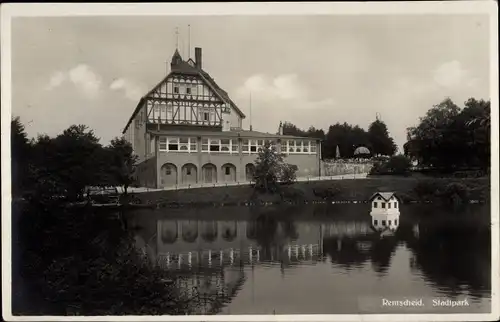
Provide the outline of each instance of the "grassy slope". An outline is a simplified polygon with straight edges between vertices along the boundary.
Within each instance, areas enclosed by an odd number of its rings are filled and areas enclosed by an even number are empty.
[[[286,192],[297,193],[301,195],[300,199],[311,200],[318,200],[319,198],[313,195],[313,189],[322,189],[330,187],[337,187],[342,191],[332,199],[334,200],[366,201],[374,192],[381,191],[393,191],[416,200],[416,196],[413,190],[416,184],[421,181],[432,181],[436,182],[443,187],[452,182],[460,182],[472,189],[471,198],[483,200],[488,199],[490,194],[490,183],[489,178],[469,179],[447,178],[418,178],[390,177],[386,176],[366,179],[351,179],[327,181],[299,182],[283,188]],[[232,186],[228,187],[202,188],[179,190],[147,192],[137,195],[144,201],[156,202],[161,201],[185,203],[198,202],[214,202],[219,203],[244,202],[252,200],[253,189],[249,186]],[[273,201],[279,199],[279,196],[262,195],[258,195],[258,200],[265,201]]]

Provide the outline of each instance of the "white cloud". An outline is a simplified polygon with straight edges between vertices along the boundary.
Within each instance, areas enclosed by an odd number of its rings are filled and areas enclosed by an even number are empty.
[[[99,93],[100,88],[102,83],[101,76],[93,71],[91,67],[85,64],[80,64],[69,70],[64,72],[59,71],[54,73],[51,77],[45,89],[49,91],[59,87],[65,82],[69,81],[88,98],[95,98]]]
[[[100,87],[102,81],[100,75],[96,74],[89,66],[84,64],[80,64],[72,69],[68,72],[70,80],[81,90],[90,97],[94,97],[98,94]]]
[[[434,82],[438,85],[445,88],[455,88],[460,86],[471,87],[477,85],[477,79],[473,78],[467,70],[463,68],[462,64],[456,60],[446,62],[437,67],[434,71]]]
[[[144,94],[144,90],[142,86],[138,85],[131,81],[127,79],[121,78],[115,80],[111,83],[109,87],[111,90],[118,91],[123,91],[124,95],[129,99],[135,101],[139,99]]]

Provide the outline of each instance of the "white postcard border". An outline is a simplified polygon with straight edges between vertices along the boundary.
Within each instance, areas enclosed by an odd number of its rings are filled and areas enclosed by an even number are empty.
[[[495,1],[437,1],[435,2],[405,2],[327,3],[323,2],[295,3],[192,3],[160,4],[130,3],[126,4],[112,3],[75,3],[71,4],[51,3],[10,3],[1,5],[1,99],[2,187],[2,266],[3,318],[9,321],[191,321],[363,321],[458,321],[462,320],[477,321],[496,320],[499,316],[499,255],[498,248],[500,239],[499,228],[499,205],[498,201],[499,189],[498,153],[499,149],[498,130],[499,121],[498,74],[498,9]],[[487,14],[490,18],[490,77],[493,132],[491,136],[492,152],[491,182],[492,258],[492,296],[491,300],[492,312],[488,314],[384,314],[314,315],[227,315],[205,316],[78,316],[72,317],[50,316],[12,316],[11,307],[11,226],[10,148],[11,90],[11,22],[13,17],[35,17],[44,16],[51,17],[74,16],[108,16],[217,15],[357,15],[436,14]]]

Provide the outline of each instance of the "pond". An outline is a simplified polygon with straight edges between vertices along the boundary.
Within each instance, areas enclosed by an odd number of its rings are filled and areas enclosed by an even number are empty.
[[[136,232],[136,245],[152,263],[184,277],[182,288],[185,292],[202,294],[204,301],[199,313],[234,314],[313,314],[398,313],[490,313],[491,273],[490,220],[488,206],[475,205],[458,212],[440,209],[425,205],[407,205],[402,207],[396,229],[387,233],[377,232],[373,227],[368,204],[353,205],[323,205],[318,207],[270,208],[215,208],[195,210],[166,209],[154,211],[136,211],[128,215],[128,226]],[[389,301],[406,301],[417,301],[415,306],[391,306]]]

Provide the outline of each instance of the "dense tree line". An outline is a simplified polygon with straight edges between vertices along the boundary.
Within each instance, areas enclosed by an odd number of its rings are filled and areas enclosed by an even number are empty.
[[[357,125],[353,125],[346,123],[338,123],[331,125],[326,133],[322,129],[318,129],[311,127],[306,131],[300,129],[290,122],[285,122],[283,126],[283,134],[288,135],[301,136],[322,139],[322,155],[323,159],[341,158],[351,158],[355,157],[354,152],[359,147],[365,147],[369,149],[371,156],[379,155],[390,156],[394,155],[397,151],[397,147],[384,122],[377,118],[374,122],[371,123],[367,131]]]
[[[83,125],[73,125],[55,137],[40,135],[35,139],[28,140],[24,127],[19,118],[14,118],[11,123],[12,161],[12,182],[13,194],[17,196],[24,192],[30,192],[50,197],[59,196],[74,200],[81,198],[87,186],[122,186],[126,189],[134,181],[132,176],[137,159],[129,143],[122,138],[114,138],[109,145],[104,146],[99,143],[99,138],[95,136],[94,132]]]
[[[490,166],[490,101],[480,100],[473,98],[468,99],[460,109],[451,99],[447,98],[440,103],[432,107],[420,121],[418,125],[407,129],[407,142],[404,146],[405,155],[419,162],[419,165],[446,171],[452,171],[463,168],[467,169],[478,168],[487,171]]]
[[[135,247],[134,232],[125,225],[124,214],[108,213],[95,208],[65,208],[66,201],[81,199],[87,186],[129,186],[133,180],[132,175],[136,161],[131,145],[121,138],[116,138],[106,146],[101,145],[92,130],[82,125],[73,125],[55,137],[45,135],[29,140],[19,117],[11,121],[12,183],[14,202],[12,206],[13,220],[13,237],[20,242],[15,244],[14,278],[22,280],[22,291],[13,296],[13,309],[15,314],[54,315],[72,315],[189,314],[197,310],[199,298],[189,296],[178,289],[179,278],[150,263]],[[15,200],[22,196],[27,202]],[[26,294],[24,298],[17,294]]]

